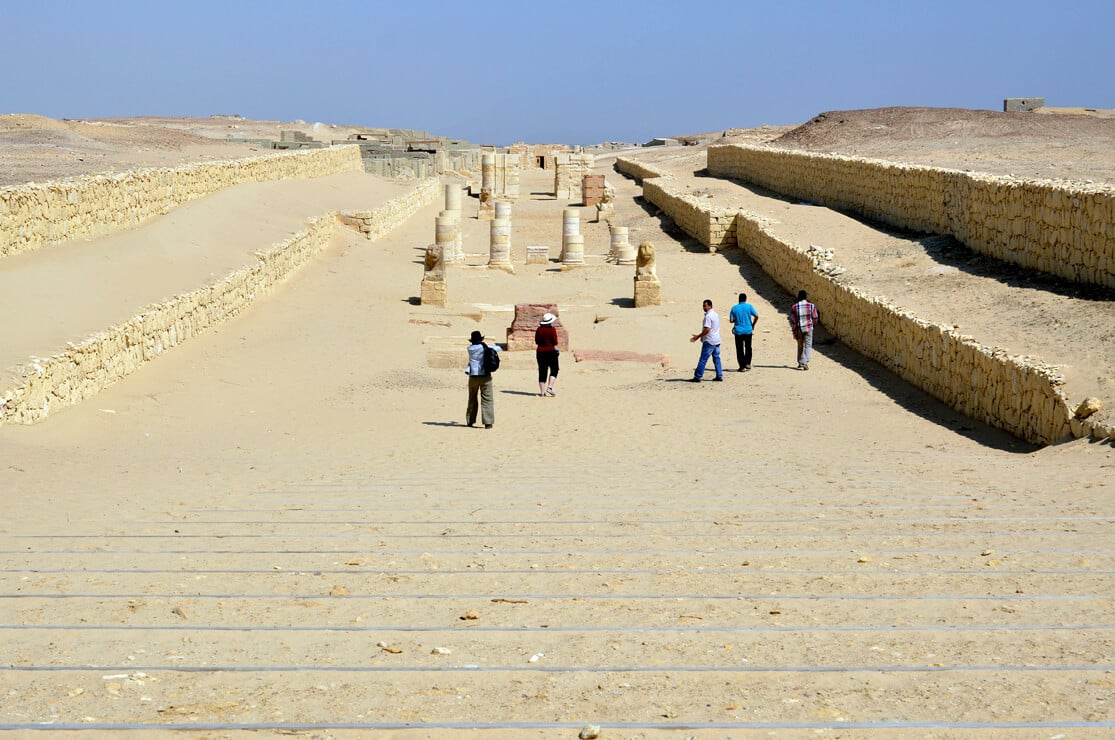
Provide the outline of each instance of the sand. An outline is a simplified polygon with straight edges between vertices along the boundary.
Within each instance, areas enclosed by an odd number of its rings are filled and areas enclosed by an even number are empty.
[[[631,269],[605,265],[606,227],[584,222],[589,266],[523,265],[526,244],[560,244],[561,208],[544,173],[527,173],[513,215],[514,276],[486,269],[487,223],[465,218],[467,265],[449,267],[449,308],[414,305],[438,202],[377,243],[343,237],[275,293],[220,328],[167,353],[118,385],[33,427],[0,427],[0,488],[5,494],[0,622],[9,648],[0,679],[0,726],[19,729],[43,722],[92,728],[184,726],[198,736],[246,736],[249,729],[356,737],[373,728],[409,736],[573,737],[589,721],[604,725],[604,737],[724,737],[756,732],[818,736],[1107,735],[1110,731],[1115,450],[1084,440],[1039,450],[964,418],[838,344],[821,344],[809,373],[794,371],[794,346],[782,315],[790,299],[750,264],[701,249],[642,203],[637,186],[599,164],[617,189],[617,222],[656,244],[664,305],[634,310]],[[538,398],[532,353],[508,353],[496,379],[496,424],[492,430],[465,428],[465,344],[472,329],[502,340],[516,302],[556,302],[570,335],[555,398]],[[725,348],[726,382],[690,385],[703,297],[724,313],[741,290],[760,312],[753,372],[737,374],[731,346]],[[573,361],[578,349],[664,354],[667,362]],[[191,203],[190,232],[218,219],[217,198]],[[227,206],[255,213],[262,205],[241,192],[226,192]],[[316,183],[293,183],[289,198],[312,197]],[[50,261],[51,246],[30,256]]]

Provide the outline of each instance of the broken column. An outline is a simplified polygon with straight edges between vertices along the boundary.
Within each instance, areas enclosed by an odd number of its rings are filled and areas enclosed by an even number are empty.
[[[425,253],[424,274],[421,282],[420,295],[420,304],[425,305],[444,307],[447,301],[446,283],[442,248],[438,244],[428,245]]]
[[[617,246],[617,255],[616,259],[618,265],[635,265],[637,260],[637,255],[635,247],[629,242],[628,235],[628,227],[616,227],[617,230],[622,230],[621,238],[622,240]]]
[[[478,220],[490,220],[494,218],[495,181],[495,155],[491,153],[484,153],[481,158],[481,187]]]
[[[580,216],[579,209],[575,208],[564,208],[563,213],[562,242],[562,246],[559,258],[564,262],[568,237],[571,235],[580,235]]]
[[[624,227],[610,226],[610,246],[607,258],[607,262],[614,262],[618,263],[621,246],[628,241],[628,235],[629,231],[628,227]]]
[[[510,259],[510,221],[506,219],[496,219],[491,220],[490,229],[490,256],[488,268],[500,269],[510,273],[514,273],[514,268]]]
[[[456,260],[457,226],[455,214],[450,211],[442,211],[435,220],[435,243],[442,251],[444,264],[453,264]]]
[[[647,240],[639,244],[636,263],[636,270],[634,280],[634,303],[636,308],[661,304],[661,286],[656,273],[656,263],[655,250],[653,244]]]
[[[566,237],[566,242],[562,257],[562,267],[581,266],[585,264],[584,253],[584,236],[580,234],[574,234]]]
[[[462,188],[460,183],[445,183],[445,210],[455,223],[455,236],[453,252],[453,259],[450,258],[450,251],[445,253],[447,263],[464,262],[463,239],[463,233],[461,228],[462,216]]]

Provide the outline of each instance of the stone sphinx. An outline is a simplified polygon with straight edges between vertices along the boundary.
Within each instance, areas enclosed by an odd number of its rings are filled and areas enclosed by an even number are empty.
[[[429,305],[444,307],[447,301],[446,278],[443,247],[434,243],[426,248],[424,260],[424,273],[421,282],[420,304]]]
[[[636,280],[657,280],[655,248],[652,243],[648,241],[643,241],[639,246],[637,251],[636,270]]]
[[[661,304],[661,286],[656,273],[656,261],[654,245],[648,241],[643,241],[638,247],[636,263],[636,271],[634,279],[634,303],[636,308]]]

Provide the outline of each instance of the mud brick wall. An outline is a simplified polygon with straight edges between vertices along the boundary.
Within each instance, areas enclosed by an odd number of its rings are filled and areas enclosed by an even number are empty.
[[[956,333],[951,327],[932,325],[881,298],[873,297],[818,269],[819,258],[775,236],[770,221],[745,211],[735,211],[730,222],[736,234],[732,242],[747,252],[777,282],[792,295],[804,288],[820,308],[823,325],[852,349],[875,360],[899,376],[967,416],[1003,430],[1032,443],[1049,444],[1071,434],[1077,437],[1110,433],[1086,424],[1070,424],[1071,411],[1056,370],[1035,360],[1008,355],[1005,351],[980,345],[973,338]],[[642,176],[644,197],[662,210],[689,233],[711,247],[712,224],[725,217],[723,209],[699,198],[686,197],[672,177],[662,176],[652,167],[619,157],[615,168],[623,174]]]
[[[330,212],[310,221],[305,230],[257,255],[258,263],[236,270],[213,283],[150,306],[131,319],[73,344],[57,354],[14,369],[15,382],[0,391],[0,424],[38,422],[58,410],[85,400],[182,342],[240,313],[258,297],[268,293],[329,244],[337,229],[345,227],[344,223],[358,224],[369,239],[375,239],[401,224],[420,208],[437,199],[442,189],[436,179],[419,184],[414,190],[375,209],[348,214]]]
[[[154,216],[164,214],[185,203],[236,184],[294,178],[309,178],[362,169],[358,146],[270,154],[252,158],[194,164],[175,168],[153,168],[118,174],[83,177],[0,189],[0,258],[64,240],[101,236],[135,226]]]
[[[782,194],[849,211],[904,229],[952,235],[973,250],[995,258],[1075,281],[1115,288],[1115,187],[1048,180],[1024,179],[835,155],[810,153],[736,144],[711,146],[708,151],[708,168],[711,175],[748,181]]]

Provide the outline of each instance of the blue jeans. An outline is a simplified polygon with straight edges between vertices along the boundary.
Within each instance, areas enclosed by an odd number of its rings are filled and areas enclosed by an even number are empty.
[[[713,345],[702,341],[701,354],[696,368],[694,377],[699,380],[703,377],[710,355],[713,360],[717,378],[722,378],[723,374],[720,351],[720,345]]]

